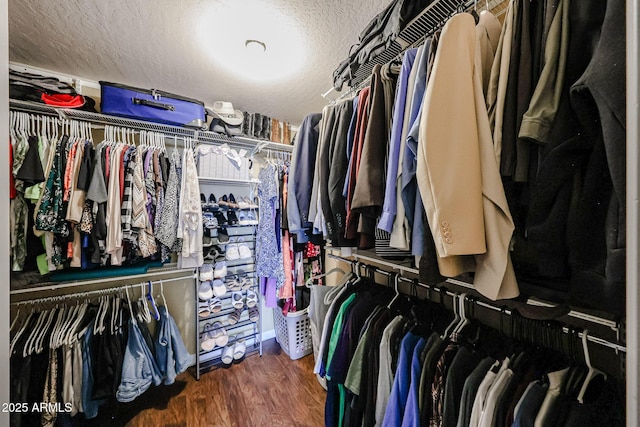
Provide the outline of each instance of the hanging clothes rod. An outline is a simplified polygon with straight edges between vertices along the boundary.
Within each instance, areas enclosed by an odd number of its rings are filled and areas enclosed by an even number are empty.
[[[377,267],[359,261],[364,260],[377,263],[381,265],[388,266],[399,271],[399,280],[433,291],[452,297],[456,297],[456,293],[439,287],[426,284],[420,282],[415,279],[408,278],[401,276],[402,270],[416,274],[420,272],[416,269],[407,267],[359,254],[353,254],[354,259],[350,259],[330,253],[326,255],[330,258],[349,263],[353,266],[364,265],[365,267],[374,268],[376,272],[388,276],[395,274]],[[582,320],[586,320],[593,323],[610,327],[614,331],[618,332],[619,328],[616,322],[572,310],[568,315]],[[613,343],[589,334],[587,337],[589,341],[626,353],[626,347],[617,343]],[[504,313],[508,315],[512,315],[512,309],[507,309],[478,300],[473,300],[475,305],[495,311]],[[474,288],[469,284],[454,279],[453,284],[464,283],[469,288]],[[563,333],[570,333],[569,328],[563,327]],[[571,316],[574,312],[579,314]]]
[[[127,289],[134,289],[149,282],[143,280],[138,283],[125,285],[103,289],[54,296],[25,300],[11,303],[12,306],[34,305],[46,303],[58,302],[73,299],[79,299],[86,298],[98,295],[107,295],[122,292]],[[176,281],[181,281],[185,279],[184,277],[176,277],[178,278],[162,279],[150,282],[154,285],[159,284],[163,284]]]
[[[16,295],[39,292],[48,291],[99,284],[123,281],[128,281],[139,280],[143,281],[147,278],[175,274],[181,274],[183,275],[174,279],[179,280],[183,280],[197,277],[193,269],[170,269],[172,270],[160,271],[152,271],[147,273],[134,275],[122,276],[79,281],[59,284],[53,284],[31,288],[15,290],[10,291],[10,295]]]
[[[575,310],[570,310],[567,315],[574,318],[609,327],[611,329],[616,332],[619,332],[619,326],[618,322]],[[410,273],[415,275],[419,275],[419,270],[415,268],[409,267],[383,260],[375,258],[359,253],[353,253],[352,255],[356,260],[360,259],[364,261],[374,262],[378,264],[383,265],[398,271]],[[473,284],[459,280],[450,278],[445,281],[452,284],[469,289],[474,289]],[[530,298],[526,303],[530,305],[544,307],[554,307],[554,305]],[[328,255],[332,257],[336,257],[333,253]],[[346,258],[342,258],[348,260],[345,262],[351,262]],[[332,250],[336,250],[336,248],[332,248]]]
[[[400,273],[395,273],[399,275],[398,280],[414,285],[452,297],[459,295],[454,292],[437,287],[418,282],[417,280],[400,276]],[[328,254],[329,257],[344,262],[348,263],[357,268],[364,266],[367,268],[372,268],[378,273],[388,276],[394,275],[394,273],[384,270],[376,266],[369,265],[358,260],[353,260],[332,254]],[[627,350],[625,346],[588,334],[587,340],[596,344],[610,348],[618,352],[626,353]],[[500,307],[478,300],[473,300],[473,303],[481,307],[485,308],[511,316],[513,313],[511,309]],[[568,334],[571,332],[568,327],[562,326],[562,332]],[[579,332],[577,337],[582,338],[583,333]],[[374,262],[378,262],[378,260],[369,258]],[[406,268],[403,270],[416,270]],[[401,272],[403,269],[398,268]]]

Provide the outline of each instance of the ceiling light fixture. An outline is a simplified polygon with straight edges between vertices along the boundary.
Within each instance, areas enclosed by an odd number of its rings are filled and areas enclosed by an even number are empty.
[[[257,40],[253,39],[249,39],[245,41],[245,47],[253,53],[256,54],[260,54],[266,52],[266,45],[264,42]]]

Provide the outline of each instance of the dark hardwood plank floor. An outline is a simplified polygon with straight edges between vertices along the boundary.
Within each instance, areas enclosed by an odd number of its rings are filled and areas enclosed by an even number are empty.
[[[326,393],[313,374],[313,354],[292,362],[273,339],[263,344],[263,357],[253,354],[228,368],[219,368],[203,374],[198,382],[190,373],[182,373],[173,385],[153,387],[133,402],[128,404],[113,404],[101,407],[98,418],[87,422],[91,426],[112,426],[143,427],[154,426],[177,427],[228,427],[285,426],[315,427],[324,425],[324,406]]]

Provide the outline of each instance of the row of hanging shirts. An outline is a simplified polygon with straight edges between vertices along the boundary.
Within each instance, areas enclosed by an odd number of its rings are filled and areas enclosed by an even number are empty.
[[[11,112],[10,131],[12,171],[10,196],[12,200],[11,216],[12,270],[19,271],[39,269],[41,274],[67,267],[92,268],[99,265],[122,265],[136,262],[142,258],[168,260],[172,251],[187,257],[196,250],[197,234],[188,240],[189,248],[184,250],[178,227],[181,223],[180,215],[186,216],[191,209],[182,209],[181,190],[198,184],[194,166],[188,169],[192,172],[179,183],[184,160],[190,158],[193,163],[194,139],[183,137],[183,156],[178,151],[178,138],[174,136],[174,150],[168,155],[164,134],[105,125],[103,141],[94,147],[94,126],[85,122]],[[170,188],[169,212],[163,212],[164,192]],[[132,217],[131,199],[145,203]],[[135,170],[126,166],[135,159]],[[99,161],[102,174],[97,173],[95,168]],[[45,262],[36,261],[38,256],[47,258]],[[37,239],[43,236],[44,244],[40,245]],[[96,184],[96,178],[100,178],[105,182]],[[128,219],[138,220],[130,226]],[[31,225],[31,214],[36,224]]]

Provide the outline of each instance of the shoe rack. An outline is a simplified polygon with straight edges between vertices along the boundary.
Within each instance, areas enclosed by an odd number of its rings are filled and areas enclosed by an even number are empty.
[[[257,204],[257,180],[246,180],[201,178],[200,183],[200,192],[204,197],[203,206],[203,252],[205,256],[205,265],[200,269],[196,283],[196,306],[197,338],[196,379],[200,379],[200,374],[209,370],[241,363],[248,355],[257,353],[262,356],[262,319],[261,298],[258,279],[255,274],[255,256],[256,234],[259,214]]]

